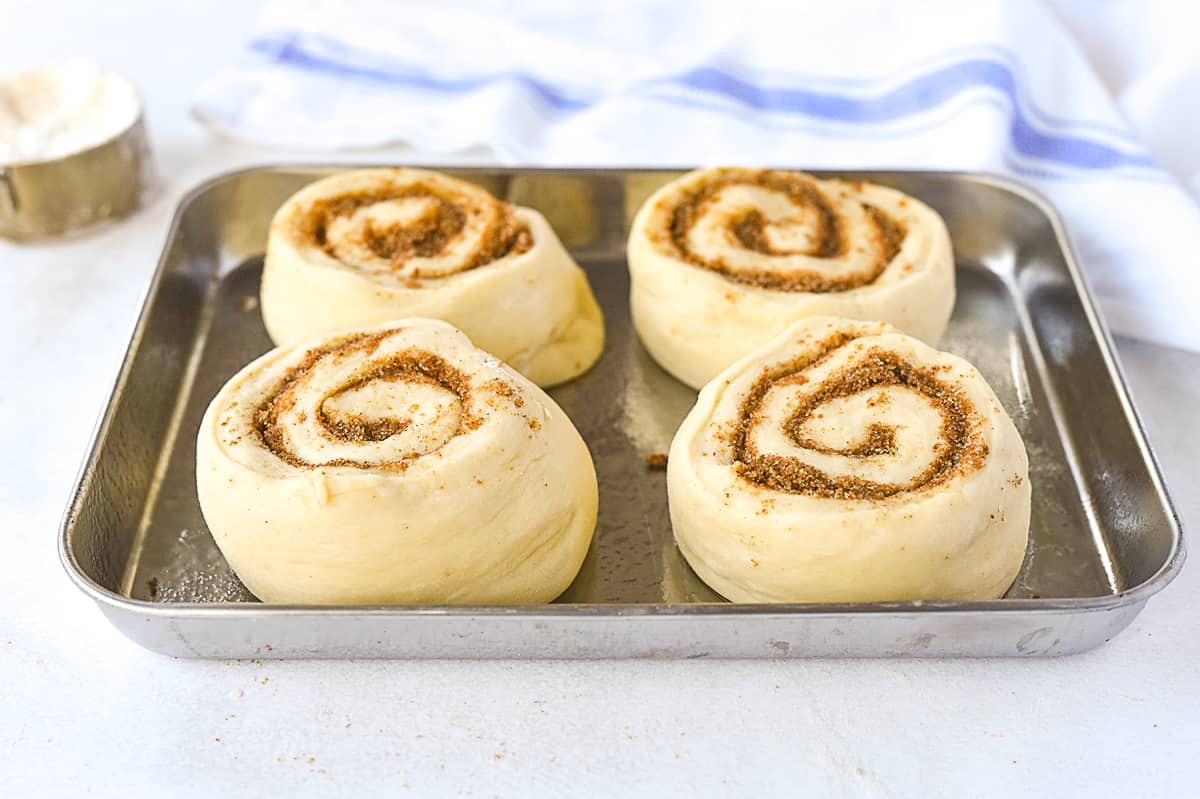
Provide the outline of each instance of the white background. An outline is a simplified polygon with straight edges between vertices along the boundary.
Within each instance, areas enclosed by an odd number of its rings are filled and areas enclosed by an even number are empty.
[[[0,674],[0,796],[162,794],[181,796],[360,793],[449,796],[610,795],[793,795],[817,787],[822,794],[880,796],[1176,796],[1196,793],[1200,745],[1200,568],[1194,564],[1122,635],[1094,653],[1058,660],[507,663],[435,662],[202,662],[173,660],[141,650],[117,634],[63,575],[55,550],[57,524],[92,427],[110,389],[177,198],[202,178],[248,163],[329,157],[273,152],[215,140],[187,117],[188,100],[198,83],[235,55],[256,11],[253,3],[0,3],[0,72],[85,55],[134,79],[143,94],[163,185],[149,207],[127,222],[67,242],[21,247],[0,243]],[[1121,340],[1126,371],[1185,524],[1200,520],[1197,473],[1200,356]],[[343,156],[362,160],[422,160],[400,149]]]

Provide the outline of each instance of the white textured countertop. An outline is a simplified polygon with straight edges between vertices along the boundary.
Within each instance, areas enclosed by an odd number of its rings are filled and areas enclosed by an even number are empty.
[[[823,793],[876,796],[1171,796],[1194,792],[1200,769],[1195,756],[1200,736],[1200,567],[1193,563],[1123,634],[1098,651],[1068,659],[1015,661],[357,662],[202,662],[174,660],[143,651],[119,635],[64,575],[55,552],[58,522],[97,415],[106,400],[179,195],[205,177],[246,164],[306,158],[215,141],[185,115],[189,96],[200,80],[232,56],[254,10],[237,3],[171,4],[0,4],[0,72],[73,55],[88,56],[134,79],[143,93],[163,184],[150,206],[124,223],[67,242],[21,247],[0,243],[0,363],[7,365],[0,389],[0,662],[0,796],[107,794],[169,791],[172,796],[328,794],[335,789],[440,796],[546,795],[791,794],[824,785]],[[1121,340],[1120,349],[1135,396],[1185,525],[1200,521],[1195,454],[1200,451],[1200,356]],[[421,160],[408,151],[348,155],[357,160]]]

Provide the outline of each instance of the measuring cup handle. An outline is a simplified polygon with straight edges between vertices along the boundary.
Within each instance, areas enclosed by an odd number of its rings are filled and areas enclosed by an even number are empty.
[[[19,208],[18,200],[15,187],[10,174],[6,168],[0,167],[0,215],[7,216],[15,215]]]

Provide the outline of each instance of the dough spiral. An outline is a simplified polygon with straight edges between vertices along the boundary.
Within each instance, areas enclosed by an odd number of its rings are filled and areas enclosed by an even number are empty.
[[[642,206],[634,220],[628,246],[633,320],[641,339],[659,365],[696,389],[746,352],[760,346],[794,320],[827,314],[853,319],[889,321],[914,336],[932,343],[943,333],[954,303],[954,264],[948,232],[939,216],[925,205],[897,191],[868,183],[816,179],[798,172],[717,167],[692,172],[660,188]]]
[[[508,603],[547,602],[562,592],[575,576],[591,540],[597,513],[597,484],[589,452],[568,418],[540,389],[494,357],[472,346],[463,334],[441,321],[409,319],[371,328],[340,332],[269,352],[237,373],[212,400],[202,423],[197,442],[197,486],[202,509],[220,550],[247,587],[263,601],[311,604]]]
[[[307,186],[281,207],[272,222],[262,280],[261,304],[264,321],[273,342],[283,345],[317,333],[414,316],[443,319],[462,329],[478,346],[508,362],[539,385],[550,386],[570,379],[587,370],[599,356],[604,342],[601,313],[584,275],[539,212],[502,203],[479,186],[434,172],[414,169],[369,169],[336,175]]]
[[[671,516],[677,543],[693,568],[711,587],[731,600],[753,602],[808,602],[994,598],[1006,592],[1024,559],[1031,507],[1027,457],[1020,436],[982,376],[965,361],[933,349],[885,324],[814,317],[796,323],[762,349],[745,356],[707,385],[676,435],[667,461]]]

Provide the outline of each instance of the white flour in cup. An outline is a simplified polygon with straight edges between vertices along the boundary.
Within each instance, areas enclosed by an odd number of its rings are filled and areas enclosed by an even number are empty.
[[[141,106],[137,93],[125,79],[82,61],[70,61],[55,66],[0,77],[0,165],[49,161],[91,148],[112,138],[131,126],[137,119]]]

